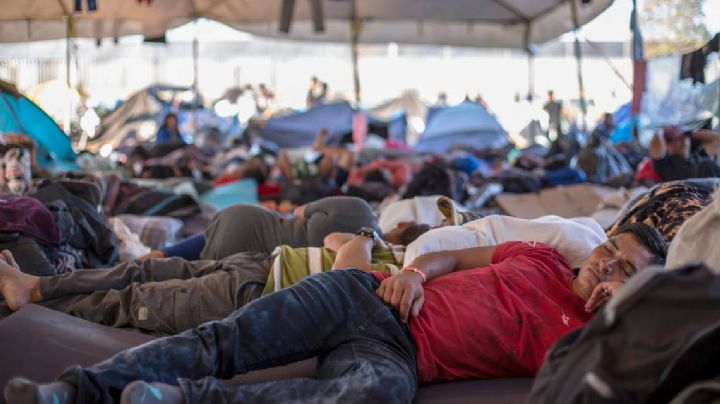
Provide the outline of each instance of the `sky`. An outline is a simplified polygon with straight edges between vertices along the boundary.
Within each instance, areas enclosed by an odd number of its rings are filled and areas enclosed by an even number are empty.
[[[616,0],[609,8],[595,19],[581,28],[581,35],[590,40],[598,42],[609,41],[626,41],[630,39],[629,18],[632,8],[632,0]],[[244,41],[251,40],[252,36],[235,30],[222,24],[207,20],[201,20],[197,24],[191,23],[169,31],[167,35],[169,41],[191,41],[197,30],[199,41]],[[705,23],[711,33],[720,32],[720,0],[705,0],[703,9],[705,16]],[[572,41],[574,36],[570,33],[562,36],[561,41]],[[645,0],[638,0],[638,7],[641,11]],[[622,24],[622,29],[618,29],[618,24]]]
[[[613,4],[603,13],[593,20],[581,28],[581,34],[585,37],[593,41],[625,41],[630,39],[631,33],[629,29],[629,19],[632,8],[632,0],[615,0]],[[703,11],[705,15],[705,24],[712,35],[720,31],[720,0],[704,0]],[[562,40],[572,40],[574,36],[571,33],[563,35]],[[644,0],[638,0],[638,9],[641,10],[644,4]],[[623,29],[618,29],[618,24],[624,24]]]

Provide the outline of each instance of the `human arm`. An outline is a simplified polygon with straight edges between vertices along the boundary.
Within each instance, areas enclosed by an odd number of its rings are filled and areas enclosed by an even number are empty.
[[[374,239],[360,235],[351,235],[350,239],[343,244],[337,251],[336,257],[331,270],[350,268],[355,268],[369,272],[374,270],[371,263],[372,259],[371,253],[374,246],[384,246],[384,242],[378,238]],[[344,237],[347,238],[348,233],[334,233],[339,234],[338,238]]]
[[[660,133],[656,133],[653,137],[650,143],[649,147],[649,151],[650,157],[654,160],[658,160],[663,158],[666,154],[666,145],[665,141],[663,137]]]
[[[341,247],[349,241],[353,239],[355,236],[354,234],[348,233],[335,232],[330,234],[325,237],[323,242],[323,246],[337,253]]]
[[[718,151],[718,145],[720,145],[720,131],[717,131],[701,129],[702,130],[697,130],[692,133],[692,138],[702,143],[705,150],[708,155],[715,155]]]
[[[410,266],[424,273],[427,281],[452,272],[486,266],[490,264],[495,250],[495,246],[477,247],[459,250],[435,252],[422,255],[413,260]],[[402,271],[397,274],[384,280],[376,292],[383,301],[398,311],[402,322],[406,322],[410,314],[418,316],[424,302],[423,280],[419,274],[408,271]]]

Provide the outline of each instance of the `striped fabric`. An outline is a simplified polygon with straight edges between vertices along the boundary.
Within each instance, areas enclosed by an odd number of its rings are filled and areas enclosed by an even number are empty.
[[[279,246],[274,250],[272,269],[262,295],[265,295],[292,285],[298,282],[305,277],[322,272],[330,271],[335,260],[335,252],[325,248],[312,247],[304,248],[294,248],[287,246]],[[383,272],[394,274],[398,272],[404,258],[405,246],[393,246],[389,248],[376,249],[372,250],[372,266],[374,271]]]

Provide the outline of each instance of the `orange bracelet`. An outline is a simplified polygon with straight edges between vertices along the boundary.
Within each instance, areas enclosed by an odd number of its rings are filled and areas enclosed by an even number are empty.
[[[427,277],[425,273],[419,269],[415,267],[404,267],[400,270],[403,271],[408,271],[416,273],[421,279],[422,283],[424,283],[427,281]]]

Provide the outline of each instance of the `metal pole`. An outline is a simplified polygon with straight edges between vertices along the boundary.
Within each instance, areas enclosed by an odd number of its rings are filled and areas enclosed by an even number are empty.
[[[351,54],[353,73],[353,79],[355,102],[356,107],[360,105],[361,99],[361,88],[359,74],[358,46],[359,38],[362,28],[362,21],[356,17],[356,1],[352,0],[351,7],[352,7],[351,12]]]
[[[194,110],[199,97],[198,94],[199,68],[199,41],[197,35],[197,27],[198,21],[196,18],[194,21],[194,36],[192,44],[193,68],[193,84],[192,84],[194,100],[193,101],[193,108]]]
[[[570,0],[573,21],[574,43],[574,51],[577,64],[577,71],[579,91],[579,101],[581,113],[581,127],[583,131],[587,132],[587,112],[582,70],[582,54],[578,31],[579,27],[577,4],[576,0]]]
[[[72,41],[71,39],[73,34],[73,21],[71,16],[67,16],[66,39],[66,84],[69,89],[72,89],[71,77],[71,73]],[[71,133],[71,124],[72,118],[73,104],[70,98],[68,101],[68,113],[64,130],[69,137]]]

